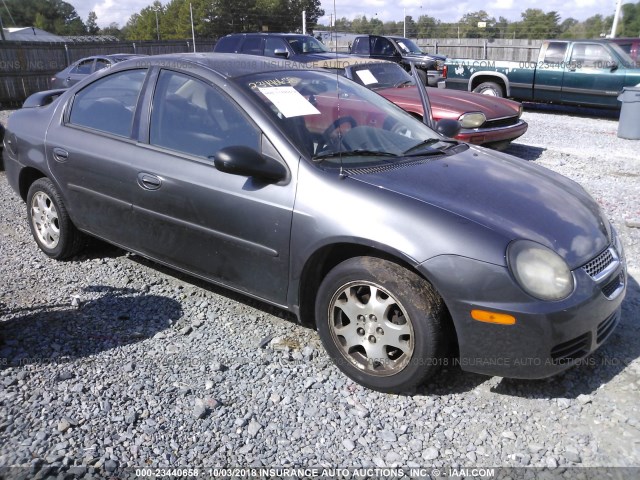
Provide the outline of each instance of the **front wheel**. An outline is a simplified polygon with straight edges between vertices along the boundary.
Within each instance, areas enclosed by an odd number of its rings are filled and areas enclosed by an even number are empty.
[[[27,208],[29,225],[33,236],[40,249],[48,256],[55,259],[64,259],[73,256],[81,249],[84,239],[83,234],[76,229],[68,215],[59,193],[51,181],[46,178],[40,178],[33,183],[29,189],[27,197]]]
[[[473,89],[473,92],[497,97],[504,97],[504,93],[502,87],[498,84],[494,82],[483,82]]]
[[[446,349],[444,326],[445,310],[442,300],[428,282],[416,274],[392,262],[372,257],[357,257],[345,261],[333,268],[324,279],[318,291],[316,303],[316,319],[318,331],[327,352],[339,368],[348,376],[365,387],[384,392],[403,392],[421,384],[438,371]]]

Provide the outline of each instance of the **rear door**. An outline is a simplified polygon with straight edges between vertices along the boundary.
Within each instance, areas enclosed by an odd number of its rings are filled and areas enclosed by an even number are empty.
[[[130,246],[137,233],[130,227],[132,220],[132,195],[136,186],[136,172],[131,161],[141,154],[132,135],[136,108],[146,74],[146,69],[134,69],[119,72],[99,79],[84,87],[51,122],[46,139],[46,151],[47,161],[53,176],[62,189],[67,207],[75,224],[82,229],[121,245]]]
[[[577,42],[572,45],[569,61],[565,68],[563,79],[561,100],[566,103],[609,107],[615,107],[619,105],[617,97],[624,85],[624,68],[614,68],[615,63],[614,58],[605,45],[599,43]]]
[[[534,85],[534,99],[540,101],[545,101],[552,102],[561,100],[562,92],[563,79],[568,50],[568,42],[548,42],[542,46],[537,64],[531,66],[535,68]]]

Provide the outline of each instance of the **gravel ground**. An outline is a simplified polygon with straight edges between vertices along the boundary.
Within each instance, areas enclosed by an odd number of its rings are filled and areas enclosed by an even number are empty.
[[[433,467],[520,466],[550,467],[559,475],[569,466],[640,466],[640,287],[640,229],[632,227],[640,218],[640,143],[616,138],[617,121],[527,110],[528,132],[507,151],[578,180],[600,203],[619,231],[626,249],[630,278],[621,323],[609,341],[583,365],[544,381],[520,381],[465,373],[451,366],[414,394],[399,396],[368,391],[347,379],[328,360],[314,331],[297,325],[292,317],[276,309],[176,273],[97,241],[82,256],[63,263],[50,260],[38,251],[26,224],[24,203],[7,187],[4,171],[0,174],[0,334],[5,340],[0,346],[0,466],[24,466],[12,472],[41,475],[62,464],[80,476],[100,475],[126,467],[211,466]],[[624,471],[621,478],[636,478],[640,471]],[[578,478],[569,470],[566,478]],[[582,478],[592,478],[587,469]]]

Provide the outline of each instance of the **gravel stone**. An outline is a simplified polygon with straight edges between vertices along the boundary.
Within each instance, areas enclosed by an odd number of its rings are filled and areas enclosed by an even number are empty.
[[[434,460],[439,457],[439,453],[437,449],[433,447],[429,447],[423,451],[422,457],[424,460],[429,461]]]
[[[355,448],[355,444],[349,439],[344,439],[342,442],[343,445],[348,452],[353,451]]]
[[[248,433],[250,437],[255,438],[260,430],[263,428],[262,425],[254,420],[251,420],[251,421],[248,426]]]

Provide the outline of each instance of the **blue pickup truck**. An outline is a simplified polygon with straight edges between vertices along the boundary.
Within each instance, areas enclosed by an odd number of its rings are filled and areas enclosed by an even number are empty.
[[[465,90],[502,97],[509,97],[522,101],[547,102],[614,108],[620,108],[620,102],[616,99],[623,88],[640,84],[640,65],[633,60],[617,45],[611,42],[598,40],[588,40],[574,41],[552,40],[543,42],[537,61],[525,62],[459,59],[448,59],[445,64],[447,77],[445,82],[446,88]]]

